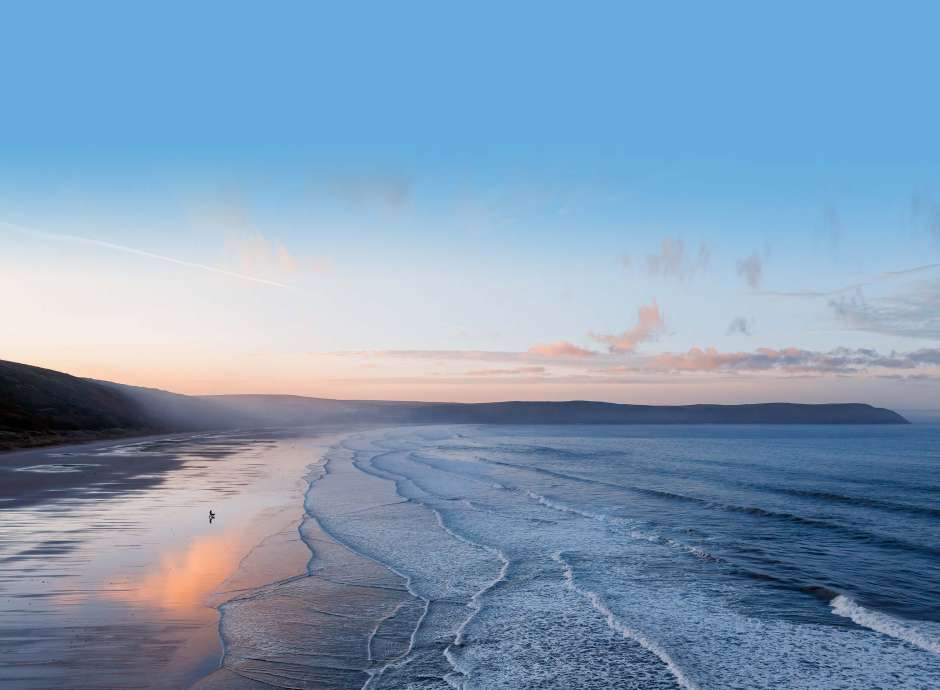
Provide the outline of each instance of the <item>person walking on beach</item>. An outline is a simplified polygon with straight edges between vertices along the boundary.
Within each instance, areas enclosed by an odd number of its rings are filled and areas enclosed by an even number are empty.
[[[210,508],[209,515],[209,522],[211,525],[215,518],[215,514]]]

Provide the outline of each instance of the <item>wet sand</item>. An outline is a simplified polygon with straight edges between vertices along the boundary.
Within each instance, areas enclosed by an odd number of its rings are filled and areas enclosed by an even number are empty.
[[[308,483],[305,478],[337,435],[337,429],[311,436],[273,432],[188,434],[40,449],[0,455],[0,688],[184,688],[217,669],[222,655],[218,607],[225,602],[256,594],[258,588],[305,578],[312,553],[297,531],[304,519],[303,502]],[[218,515],[211,525],[207,519],[210,508]]]
[[[413,632],[425,612],[424,604],[407,592],[406,581],[382,565],[351,551],[336,543],[315,520],[308,520],[302,530],[315,555],[309,575],[280,581],[252,590],[224,604],[222,630],[226,651],[223,667],[196,684],[193,690],[256,690],[274,688],[303,688],[309,690],[357,690],[365,686],[373,672],[409,652]]]

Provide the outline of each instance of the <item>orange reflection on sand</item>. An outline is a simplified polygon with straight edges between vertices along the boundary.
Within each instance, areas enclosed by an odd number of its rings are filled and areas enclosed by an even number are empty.
[[[237,568],[242,550],[239,546],[239,539],[234,533],[198,537],[184,549],[164,553],[157,564],[140,581],[128,583],[129,587],[109,592],[110,597],[124,602],[140,604],[172,611],[190,610],[206,606],[210,596]]]

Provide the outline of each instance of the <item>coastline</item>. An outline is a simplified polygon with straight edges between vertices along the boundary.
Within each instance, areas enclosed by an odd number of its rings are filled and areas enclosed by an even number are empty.
[[[814,455],[881,438],[887,454],[902,431],[869,429],[866,441],[843,429],[802,428],[799,436],[759,429],[689,427],[677,435],[655,427],[608,429],[588,435],[583,427],[558,427],[551,435],[533,427],[467,429],[439,427],[385,428],[347,436],[329,451],[322,475],[312,480],[306,499],[312,548],[325,567],[311,563],[310,576],[270,594],[270,607],[254,601],[254,620],[294,611],[313,630],[311,637],[290,626],[262,626],[243,638],[227,672],[198,689],[283,687],[448,688],[480,683],[487,687],[627,687],[634,688],[722,687],[745,675],[754,687],[806,687],[839,676],[849,685],[883,685],[892,676],[901,687],[926,688],[922,678],[933,678],[935,637],[930,624],[864,606],[866,595],[819,598],[793,577],[784,553],[768,555],[761,572],[783,564],[779,573],[752,578],[733,554],[744,533],[765,544],[767,530],[791,544],[832,538],[861,554],[901,546],[884,535],[843,529],[836,518],[820,521],[815,510],[852,514],[889,509],[888,503],[853,503],[840,494],[823,493],[798,499],[808,514],[793,515],[790,493],[781,498],[765,472],[777,483],[805,473],[819,481],[859,483],[864,467],[882,467],[869,458],[832,476],[814,462]],[[384,659],[374,657],[368,627],[378,630],[402,609],[424,612],[396,620],[397,647]],[[832,593],[853,592],[855,573],[836,562],[822,565],[846,583]],[[741,670],[721,650],[728,645],[747,649],[753,665]],[[365,573],[370,570],[392,578],[399,608]],[[690,450],[677,457],[676,439],[697,438],[709,458]],[[753,473],[744,487],[727,480],[723,467],[730,465]],[[740,503],[698,498],[695,493],[737,491]],[[718,539],[688,529],[685,514],[696,514],[694,525],[710,525]],[[656,484],[666,479],[677,484],[672,492],[632,483]],[[916,452],[904,471],[916,479],[920,467]],[[685,487],[690,469],[707,482]],[[860,662],[869,656],[880,660],[873,668]],[[827,581],[825,575],[813,574],[808,582]],[[897,485],[919,491],[917,481]],[[330,570],[331,555],[342,568]]]
[[[908,531],[935,514],[920,503],[923,452],[936,430],[868,429],[860,440],[853,429],[742,427],[517,427],[362,425],[351,427],[182,434],[20,452],[6,475],[30,475],[34,491],[15,504],[0,492],[5,521],[0,526],[0,679],[21,688],[177,688],[249,690],[300,687],[328,690],[398,688],[420,679],[421,687],[442,690],[485,679],[503,688],[551,680],[560,686],[664,688],[709,686],[708,679],[727,678],[712,632],[752,647],[755,687],[768,687],[760,674],[774,665],[775,650],[747,632],[762,629],[802,660],[787,672],[800,683],[809,661],[862,682],[902,668],[930,675],[936,637],[927,627],[842,585],[820,599],[795,580],[744,577],[731,552],[751,528],[789,535],[781,544],[833,539],[859,550],[904,548],[921,561],[935,554],[912,534],[894,540],[884,519],[875,533],[842,527],[837,514],[893,516]],[[837,473],[813,460],[819,452],[877,443],[892,458],[893,490],[913,491],[901,502],[850,500],[877,460],[860,456]],[[846,493],[807,493],[790,479],[803,473]],[[685,531],[687,511],[696,513],[694,524],[729,530],[727,540]],[[884,669],[864,669],[853,660],[861,649],[885,659]],[[824,522],[812,512],[791,515],[794,503],[835,514]],[[748,614],[726,604],[742,595],[757,606]],[[747,484],[727,480],[726,466],[753,475]],[[904,437],[911,457],[894,459],[895,440]],[[591,655],[593,673],[569,660]],[[678,599],[697,613],[689,618],[673,605]],[[706,496],[712,491],[743,493],[741,498]],[[777,619],[767,599],[791,616]],[[783,553],[759,568],[773,570]],[[853,577],[832,564],[836,577]],[[690,473],[703,483],[686,486]]]
[[[50,431],[0,432],[0,454],[9,453],[24,450],[64,445],[73,445],[131,438],[140,438],[152,435],[164,435],[155,430],[135,430],[115,429],[113,430],[84,430],[70,431],[62,430]]]
[[[342,542],[321,523],[311,505],[324,479],[330,475],[330,454],[361,429],[334,437],[328,447],[324,446],[318,461],[310,465],[304,497],[304,513],[296,531],[309,556],[304,574],[264,583],[220,604],[219,630],[225,652],[219,668],[193,683],[192,690],[253,690],[274,687],[309,687],[327,690],[369,686],[376,675],[415,648],[415,634],[428,613],[428,602],[413,594],[408,578],[389,566]],[[283,623],[285,619],[304,621],[301,626]],[[318,631],[312,637],[305,634],[307,628]]]

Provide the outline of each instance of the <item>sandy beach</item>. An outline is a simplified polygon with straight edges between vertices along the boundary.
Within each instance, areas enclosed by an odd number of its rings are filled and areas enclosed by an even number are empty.
[[[337,438],[336,434],[187,434],[33,450],[0,455],[0,641],[0,688],[90,688],[185,687],[217,668],[222,654],[218,606],[260,585],[305,574],[311,552],[299,537],[307,473],[316,467],[326,446]],[[210,508],[217,516],[211,525],[207,519]]]

